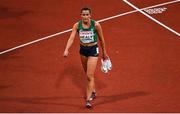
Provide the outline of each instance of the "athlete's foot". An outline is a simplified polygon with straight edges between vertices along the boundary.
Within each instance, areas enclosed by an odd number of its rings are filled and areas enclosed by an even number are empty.
[[[91,101],[95,99],[96,97],[96,92],[92,92],[91,96],[89,100]]]
[[[92,108],[92,106],[89,100],[87,101],[86,102],[86,108]]]

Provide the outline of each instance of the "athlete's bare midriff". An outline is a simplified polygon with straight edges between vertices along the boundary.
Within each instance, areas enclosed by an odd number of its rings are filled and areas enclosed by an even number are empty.
[[[92,46],[97,45],[97,42],[91,43],[84,43],[80,42],[81,45],[84,46]]]

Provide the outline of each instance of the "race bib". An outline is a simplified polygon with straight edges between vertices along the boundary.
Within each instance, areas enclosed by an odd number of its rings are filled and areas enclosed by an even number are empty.
[[[94,32],[92,31],[81,31],[79,32],[80,40],[82,43],[89,43],[94,42]]]

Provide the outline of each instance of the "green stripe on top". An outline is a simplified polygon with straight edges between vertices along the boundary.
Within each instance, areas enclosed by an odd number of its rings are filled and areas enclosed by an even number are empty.
[[[95,21],[93,20],[91,20],[91,24],[89,28],[83,28],[82,21],[82,20],[78,22],[78,31],[81,44],[82,43],[92,43],[97,42],[97,38],[98,38],[97,32],[95,26]]]

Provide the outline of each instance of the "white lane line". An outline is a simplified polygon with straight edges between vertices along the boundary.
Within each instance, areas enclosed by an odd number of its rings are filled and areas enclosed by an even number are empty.
[[[20,45],[13,48],[11,48],[7,50],[0,52],[0,55],[6,53],[10,52],[17,49],[27,46],[31,44],[33,44],[37,42],[41,42],[40,41],[48,39],[52,37],[66,33],[71,31],[73,29],[69,29],[58,33],[47,36],[33,41]]]
[[[141,10],[137,7],[131,3],[127,0],[123,0],[123,1],[138,11],[144,15],[157,23],[170,31],[179,36],[180,36],[180,34],[174,30],[162,23],[149,15]],[[180,0],[178,0],[178,1],[179,1]]]
[[[138,10],[134,10],[124,13],[120,14],[110,17],[103,19],[102,19],[97,22],[101,22],[113,19],[119,17],[133,13],[138,12]],[[144,10],[156,7],[167,5],[172,4],[178,2],[180,2],[180,0],[175,0],[173,1],[167,2],[155,5],[143,8],[139,9],[142,10]]]
[[[4,51],[0,52],[0,55],[10,52],[23,47],[36,43],[42,41],[53,37],[59,35],[72,31],[72,29],[67,29],[69,30],[65,30],[51,35],[44,37],[38,39],[24,44],[17,46],[13,48],[8,49]],[[137,10],[134,10],[127,12],[113,16],[99,20],[98,21],[98,22],[102,22],[114,19],[115,18],[116,18],[130,14],[137,12],[139,11]],[[175,3],[180,1],[180,0],[176,0],[168,2],[167,2],[151,6],[139,9],[142,10],[148,9],[150,8],[157,7],[170,4]]]

